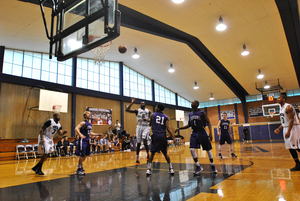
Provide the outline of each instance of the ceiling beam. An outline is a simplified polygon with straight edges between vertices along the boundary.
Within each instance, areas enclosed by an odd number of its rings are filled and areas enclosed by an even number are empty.
[[[285,33],[293,63],[294,64],[295,72],[298,80],[298,84],[300,87],[300,29],[299,16],[298,5],[297,0],[275,0],[278,9],[280,14],[281,19]]]
[[[119,9],[121,12],[121,26],[144,32],[173,40],[187,44],[212,70],[231,90],[242,102],[245,102],[245,97],[248,93],[240,84],[228,71],[216,58],[205,46],[199,39],[193,36],[159,21],[143,14],[125,6],[119,3]]]

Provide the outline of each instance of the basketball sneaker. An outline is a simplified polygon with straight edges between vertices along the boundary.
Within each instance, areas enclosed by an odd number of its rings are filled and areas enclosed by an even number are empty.
[[[195,169],[194,175],[199,175],[202,170],[203,172],[203,168],[200,166],[196,166],[196,171]]]
[[[152,173],[151,169],[147,169],[146,174],[148,176],[152,174]]]
[[[174,171],[173,168],[169,168],[169,173],[170,175],[174,175]]]
[[[221,153],[219,153],[219,158],[223,159],[221,158],[223,158]]]
[[[140,164],[141,163],[137,160],[135,164],[136,169]]]
[[[85,175],[85,173],[80,169],[76,169],[78,170],[74,173],[77,175]]]
[[[211,165],[211,171],[215,174],[217,174],[218,171],[217,170],[215,166],[216,165]]]
[[[44,173],[42,171],[40,166],[39,166],[36,171],[36,174],[40,175],[44,175]]]
[[[295,167],[290,169],[290,171],[299,171],[300,169],[300,164],[296,164],[296,166]]]
[[[233,153],[231,153],[231,157],[236,158],[238,157]]]

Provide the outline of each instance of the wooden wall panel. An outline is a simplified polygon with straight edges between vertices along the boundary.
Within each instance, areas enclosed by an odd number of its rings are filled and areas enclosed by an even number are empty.
[[[39,102],[39,89],[36,88],[32,89],[30,87],[6,83],[1,83],[1,97],[0,101],[1,105],[0,110],[0,137],[5,138],[36,138],[43,123],[50,118],[52,118],[53,113],[51,112],[39,111],[37,108],[35,109],[28,110],[28,108],[38,106]],[[68,131],[68,136],[71,136],[71,96],[69,93],[69,100],[68,113],[64,114],[63,112],[61,115],[61,122],[63,129]]]
[[[212,126],[216,126],[217,125],[219,120],[218,107],[208,107],[207,110],[207,115],[210,121]],[[204,111],[206,110],[202,109],[200,109]]]
[[[120,101],[113,100],[93,97],[81,95],[76,95],[76,117],[75,124],[77,125],[82,121],[84,120],[83,115],[84,111],[86,111],[86,107],[90,107],[106,109],[112,109],[112,119],[113,123],[112,128],[113,130],[116,120],[120,120]],[[92,132],[105,134],[110,126],[108,125],[93,125],[92,130]]]
[[[245,123],[245,119],[243,109],[242,104],[237,104],[237,110],[239,122],[239,124],[241,124]]]

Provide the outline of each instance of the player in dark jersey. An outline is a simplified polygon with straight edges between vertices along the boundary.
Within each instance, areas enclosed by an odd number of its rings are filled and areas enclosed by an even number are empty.
[[[169,155],[167,153],[167,147],[168,145],[166,135],[166,128],[170,135],[171,135],[174,142],[175,144],[176,142],[175,137],[170,129],[169,124],[169,120],[167,115],[163,114],[164,106],[162,103],[158,104],[156,108],[156,112],[151,115],[150,118],[150,124],[152,127],[152,131],[153,133],[151,137],[152,140],[151,143],[150,153],[151,152],[149,159],[148,166],[146,173],[147,175],[151,175],[152,174],[151,170],[151,166],[155,153],[161,151],[164,155],[166,160],[169,165],[169,174],[174,175],[174,170],[173,170]]]
[[[234,153],[233,149],[233,145],[232,142],[231,137],[234,137],[230,134],[231,132],[230,122],[227,118],[227,114],[225,113],[222,114],[223,119],[218,122],[218,127],[217,125],[218,131],[218,136],[220,136],[219,147],[218,146],[219,154],[219,158],[223,158],[221,152],[221,148],[224,143],[225,145],[225,141],[230,145],[231,155],[233,157],[237,157]]]
[[[83,116],[85,120],[83,121],[79,124],[77,126],[75,129],[75,131],[79,136],[80,137],[79,142],[77,155],[79,156],[78,168],[76,172],[76,174],[81,175],[85,175],[84,171],[85,171],[82,165],[87,156],[91,155],[90,154],[90,145],[89,143],[90,135],[98,136],[102,136],[104,135],[100,133],[98,134],[94,133],[91,131],[92,127],[92,125],[90,122],[91,117],[91,113],[89,111],[85,111],[83,114]]]
[[[203,150],[206,150],[211,164],[211,169],[214,174],[218,174],[214,164],[213,159],[213,155],[211,151],[212,148],[211,143],[212,137],[212,133],[211,124],[205,112],[201,111],[198,107],[200,103],[196,100],[192,102],[191,106],[193,110],[189,115],[189,120],[188,125],[178,128],[175,130],[175,134],[178,130],[182,129],[186,129],[190,127],[193,129],[190,140],[190,150],[193,158],[196,164],[196,169],[194,173],[195,175],[199,175],[199,174],[203,169],[200,165],[198,161],[197,156],[195,149],[199,149],[201,144]],[[205,130],[206,125],[208,126],[210,134],[208,136],[206,129]]]
[[[61,136],[67,133],[67,131],[62,131],[62,128],[59,122],[60,120],[60,115],[56,112],[51,119],[45,122],[40,130],[39,139],[39,146],[43,146],[43,154],[38,164],[33,167],[32,169],[36,174],[40,175],[44,175],[43,171],[42,173],[42,168],[43,164],[49,156],[54,150],[54,145],[53,138],[56,133],[57,133]]]

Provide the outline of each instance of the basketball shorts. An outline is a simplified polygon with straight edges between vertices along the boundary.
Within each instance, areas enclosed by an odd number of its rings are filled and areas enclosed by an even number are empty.
[[[232,144],[232,142],[231,138],[229,134],[222,134],[221,132],[219,144],[221,145],[225,144],[226,141],[228,144]]]
[[[151,137],[151,143],[150,152],[155,152],[153,153],[161,151],[164,154],[168,153],[167,152],[167,142],[166,133],[153,133],[153,135]]]
[[[300,149],[300,125],[294,125],[291,130],[290,135],[290,136],[287,140],[285,137],[286,132],[288,131],[288,127],[284,127],[283,130],[283,136],[285,143],[286,150],[287,149]]]
[[[90,154],[90,145],[89,140],[84,139],[80,139],[79,142],[78,146],[75,153],[78,156],[82,156],[80,157],[89,156]]]
[[[38,142],[39,146],[42,146],[42,151],[43,149],[44,154],[49,154],[53,152],[54,150],[54,144],[53,139],[51,139],[47,137],[44,134],[43,138],[44,142],[42,144],[41,139],[39,134],[38,138]]]
[[[193,133],[191,136],[190,141],[190,148],[191,148],[199,149],[201,144],[203,150],[211,150],[212,148],[211,143],[209,139],[209,137],[206,131],[207,130],[203,130],[203,131],[197,133]]]
[[[141,143],[142,139],[145,140],[149,140],[149,138],[150,126],[142,126],[138,125],[136,128],[136,131],[137,143]]]

